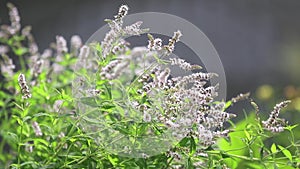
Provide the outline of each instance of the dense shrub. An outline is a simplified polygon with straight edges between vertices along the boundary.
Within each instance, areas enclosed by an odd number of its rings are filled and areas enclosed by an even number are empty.
[[[283,119],[279,117],[279,113],[282,108],[286,107],[289,101],[283,101],[275,106],[268,119],[261,121],[257,104],[250,98],[249,93],[241,94],[227,102],[215,100],[217,93],[217,86],[212,86],[208,83],[211,78],[216,78],[216,74],[209,72],[201,72],[201,66],[188,63],[182,59],[169,57],[175,48],[175,44],[180,40],[181,31],[174,32],[174,36],[164,45],[161,39],[148,34],[149,42],[148,47],[140,47],[130,48],[125,37],[147,33],[147,29],[140,29],[142,22],[137,22],[128,26],[123,26],[123,17],[127,16],[128,8],[125,4],[121,6],[118,13],[113,20],[106,20],[111,29],[101,43],[94,43],[83,45],[80,37],[76,35],[71,38],[69,50],[65,39],[61,36],[56,36],[56,43],[52,44],[50,48],[40,52],[32,34],[30,26],[21,27],[19,14],[15,6],[9,3],[10,25],[1,25],[0,38],[1,69],[0,98],[0,166],[7,168],[189,168],[298,168],[300,162],[299,141],[295,140],[293,131],[298,125],[290,125]],[[178,139],[166,150],[154,155],[145,153],[140,145],[146,144],[139,138],[149,134],[158,139],[153,145],[172,140],[158,140],[167,133],[167,137]],[[240,100],[247,100],[253,107],[253,111],[242,121],[235,124],[231,121],[235,114],[227,112],[228,108]],[[268,139],[281,132],[288,133],[289,145],[269,144]],[[185,71],[194,70],[192,74],[180,77],[172,77],[169,66],[175,66]],[[117,133],[135,141],[131,142],[109,140],[110,136]],[[120,146],[127,142],[127,152],[114,152],[108,151],[109,147]],[[141,114],[142,118],[138,121],[129,121]],[[97,111],[98,114],[88,114],[87,111]],[[225,125],[230,123],[231,127],[226,129]],[[107,128],[116,131],[111,134]],[[132,153],[137,157],[130,157]]]

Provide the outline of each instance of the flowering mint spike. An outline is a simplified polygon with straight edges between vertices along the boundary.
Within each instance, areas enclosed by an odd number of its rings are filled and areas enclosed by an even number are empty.
[[[181,69],[185,70],[189,70],[202,69],[202,67],[198,65],[192,65],[184,60],[183,59],[175,58],[170,58],[171,64],[172,65],[178,65]]]
[[[291,101],[289,100],[281,102],[277,104],[276,104],[273,110],[270,114],[269,118],[265,121],[262,121],[263,127],[267,130],[271,131],[272,132],[282,132],[284,130],[284,126],[285,120],[280,118],[279,117],[280,110],[288,105]]]
[[[56,43],[57,55],[60,56],[64,53],[68,52],[67,43],[64,37],[60,36],[56,36]],[[60,61],[59,59],[58,61]]]
[[[158,51],[162,49],[162,40],[159,38],[154,39],[154,37],[150,34],[148,34],[148,40],[149,38],[148,42],[148,46],[147,46],[150,51]]]
[[[84,60],[85,59],[89,56],[90,48],[87,46],[85,45],[80,48],[79,56],[78,56],[80,60]]]
[[[20,74],[18,78],[19,85],[21,89],[22,94],[23,94],[22,98],[25,99],[31,98],[31,94],[29,90],[29,87],[27,85],[24,74]]]
[[[32,129],[33,127],[36,136],[42,136],[43,134],[38,123],[34,121],[32,124]]]
[[[20,18],[18,10],[12,3],[7,3],[7,6],[9,10],[9,15],[11,24],[8,28],[7,26],[7,30],[10,34],[14,35],[15,34],[21,29]]]
[[[232,102],[235,103],[236,103],[243,100],[247,100],[249,98],[250,94],[250,92],[246,92],[248,93],[241,93],[237,96],[231,99]]]
[[[76,57],[78,54],[78,52],[82,45],[82,41],[80,37],[81,36],[75,35],[74,34],[71,38],[70,43],[71,48],[70,46],[71,53],[73,53]]]
[[[179,39],[182,35],[182,34],[179,30],[175,32],[174,33],[174,34],[172,38],[168,40],[170,41],[169,42],[168,45],[166,45],[164,46],[167,52],[167,54],[169,54],[173,52],[175,47],[175,43],[179,41]]]
[[[126,5],[121,5],[119,9],[118,13],[115,17],[116,20],[120,20],[124,18],[122,17],[125,17],[128,13],[129,7]]]

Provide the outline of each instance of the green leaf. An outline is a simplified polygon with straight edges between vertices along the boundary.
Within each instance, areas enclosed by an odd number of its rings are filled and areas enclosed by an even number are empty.
[[[193,137],[191,137],[190,140],[190,153],[191,155],[195,153],[196,151],[196,145],[195,141]]]
[[[53,116],[48,113],[41,113],[43,112],[34,114],[35,117],[46,116],[51,117]]]
[[[116,107],[115,105],[109,102],[104,102],[102,103],[101,104],[101,108],[106,109],[106,110],[109,109]]]
[[[290,125],[284,128],[290,131],[297,127],[299,124],[297,124],[290,126]]]
[[[248,141],[252,140],[251,139],[251,137],[248,131],[246,130],[244,130],[244,132],[246,136]]]
[[[150,126],[146,123],[141,123],[143,124],[139,124],[137,130],[137,135],[140,136],[144,135],[148,130],[148,126]]]
[[[232,157],[226,153],[221,152],[221,155],[223,159],[230,158]]]
[[[17,49],[13,49],[14,53],[18,56],[21,56],[25,54],[28,50],[27,48],[15,48]]]
[[[274,154],[277,152],[276,144],[274,142],[271,147],[271,153]]]
[[[99,107],[99,105],[98,100],[100,100],[94,97],[81,97],[79,101],[84,104],[88,105],[92,107]]]
[[[225,105],[224,110],[225,110],[232,105],[232,101],[227,101]]]
[[[189,157],[188,159],[186,168],[189,169],[194,169],[193,163]]]
[[[263,159],[264,155],[264,148],[262,146],[260,149],[260,159]]]
[[[277,146],[287,158],[291,161],[292,161],[292,156],[289,150],[288,150],[282,146],[281,145],[277,145]]]
[[[114,127],[114,129],[125,135],[131,134],[130,133],[130,132],[126,126],[124,125],[118,124],[116,124],[112,127]]]
[[[113,166],[116,166],[117,165],[119,160],[117,159],[119,158],[113,157],[110,155],[106,156],[108,157],[108,159]]]
[[[31,163],[32,164],[35,164],[37,162],[31,161],[27,161],[23,163],[19,166],[22,167],[27,166],[28,165],[32,167]]]
[[[93,124],[99,124],[100,122],[100,121],[94,118],[90,118],[86,116],[83,116],[85,117],[81,117],[86,121]]]
[[[31,119],[31,116],[27,116],[23,118],[23,122],[25,122],[30,119]]]
[[[17,121],[19,125],[23,125],[23,122],[20,117],[16,116],[17,115],[12,115],[13,116],[11,117]]]
[[[9,140],[15,143],[17,143],[19,139],[17,134],[11,132],[7,132],[7,133]]]
[[[182,148],[183,147],[187,146],[187,144],[189,140],[187,137],[183,138],[179,143],[179,144]]]

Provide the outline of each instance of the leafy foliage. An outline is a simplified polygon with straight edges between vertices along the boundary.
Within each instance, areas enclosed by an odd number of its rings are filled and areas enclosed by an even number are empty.
[[[297,125],[292,126],[281,123],[277,121],[275,127],[284,125],[284,133],[288,133],[289,145],[281,145],[275,142],[270,144],[269,139],[277,135],[265,129],[258,116],[258,107],[252,100],[248,98],[248,94],[239,96],[223,104],[220,111],[224,114],[226,109],[241,99],[247,99],[254,105],[255,111],[237,124],[233,124],[229,118],[221,122],[228,121],[232,123],[228,136],[221,135],[215,144],[213,139],[207,145],[204,139],[191,132],[186,132],[183,138],[175,144],[167,151],[156,155],[137,158],[126,157],[107,151],[106,146],[98,142],[95,137],[82,128],[81,124],[83,120],[89,123],[97,123],[97,117],[89,116],[80,113],[76,104],[80,103],[98,110],[103,113],[108,125],[125,135],[136,136],[144,136],[151,127],[155,126],[155,134],[161,134],[167,127],[162,121],[152,125],[145,117],[142,123],[132,123],[123,120],[125,112],[122,105],[127,103],[129,98],[149,107],[154,103],[148,100],[146,92],[142,94],[137,93],[138,89],[143,88],[143,83],[138,83],[139,76],[134,75],[131,86],[122,85],[122,75],[118,80],[111,78],[118,74],[108,74],[108,66],[121,55],[129,55],[133,53],[133,49],[129,49],[121,39],[117,39],[113,32],[108,33],[106,40],[101,44],[97,43],[82,47],[81,41],[75,38],[71,41],[70,52],[67,48],[66,41],[61,36],[57,36],[55,45],[40,54],[30,31],[30,27],[26,27],[21,30],[20,21],[17,10],[12,4],[9,4],[11,25],[2,25],[0,32],[1,75],[0,92],[0,166],[6,168],[143,168],[299,168],[300,160],[299,143],[294,136]],[[101,69],[103,73],[97,72],[95,77],[89,75],[86,69],[79,67],[76,72],[77,77],[85,78],[84,83],[95,83],[95,88],[84,92],[79,101],[72,93],[73,72],[75,63],[83,58],[87,48],[99,58],[91,66],[96,66],[97,70]],[[151,43],[149,48],[158,51],[162,50],[168,54],[174,50],[174,45],[180,36],[178,31],[166,46],[162,46],[161,41],[149,35]],[[145,30],[139,29],[139,22],[130,27],[126,27],[118,32],[123,36],[134,35],[144,33]],[[114,20],[107,20],[112,28],[116,28],[122,22],[122,18],[127,14],[128,7],[123,5]],[[171,60],[171,64],[187,69],[200,68],[200,66],[190,65],[182,60]],[[169,61],[159,56],[156,52],[154,59],[158,63],[166,63]],[[137,68],[137,64],[128,61],[128,70],[131,71]],[[206,104],[212,107],[219,107],[221,102],[211,101]],[[28,86],[30,97],[24,97],[24,85]],[[167,111],[164,107],[158,107],[163,114]],[[274,110],[277,114],[282,107],[277,106]],[[166,89],[167,94],[171,95],[174,91]],[[20,85],[20,74],[25,78]],[[111,85],[112,80],[117,86],[112,89]],[[187,105],[193,101],[186,100],[183,105]],[[113,38],[115,42],[109,43],[109,38]],[[272,116],[268,122],[273,125]],[[151,78],[155,79],[155,74],[150,74]],[[79,85],[80,79],[74,79]],[[143,75],[150,70],[144,70]],[[202,76],[209,74],[198,74]],[[19,66],[12,63],[19,63]],[[116,110],[120,114],[115,114]],[[280,120],[276,116],[275,120]]]

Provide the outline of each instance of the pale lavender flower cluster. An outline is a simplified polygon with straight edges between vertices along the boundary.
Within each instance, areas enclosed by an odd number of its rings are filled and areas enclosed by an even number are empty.
[[[250,92],[246,93],[241,93],[235,97],[234,97],[231,99],[232,103],[236,103],[243,100],[249,99],[250,93]]]
[[[175,43],[179,41],[179,39],[182,35],[182,34],[179,30],[175,32],[174,33],[174,34],[172,38],[170,39],[169,40],[169,41],[168,45],[166,45],[164,46],[168,53],[172,53],[173,52],[175,47]]]
[[[60,135],[59,133],[58,137],[61,141],[65,136],[65,133],[64,132],[60,132]],[[64,143],[63,148],[63,149],[67,149],[68,148],[68,144],[66,143]]]
[[[287,106],[291,101],[287,100],[288,101],[279,102],[281,103],[276,104],[272,112],[271,112],[269,117],[266,121],[262,121],[263,127],[267,130],[271,131],[272,132],[280,132],[284,131],[284,126],[286,123],[284,119],[279,118],[279,114],[281,109]]]
[[[32,124],[32,129],[33,127],[36,136],[42,136],[43,134],[41,129],[39,125],[35,120]]]
[[[111,80],[119,78],[121,76],[125,78],[137,77],[134,82],[127,85],[136,85],[140,87],[136,92],[140,95],[145,96],[149,104],[144,103],[139,100],[132,100],[132,106],[142,112],[143,116],[143,121],[149,123],[160,123],[165,125],[172,132],[172,136],[178,138],[191,137],[198,138],[200,146],[209,146],[214,144],[216,139],[227,135],[230,130],[223,130],[224,124],[236,115],[225,112],[225,102],[215,102],[214,98],[217,96],[218,85],[214,86],[210,86],[207,82],[212,78],[218,75],[211,73],[198,72],[180,77],[171,77],[171,70],[166,66],[176,66],[185,71],[200,69],[201,66],[191,64],[182,59],[176,58],[169,58],[169,55],[174,51],[175,45],[179,40],[182,35],[180,31],[175,31],[173,36],[165,46],[160,38],[155,38],[149,33],[148,49],[139,47],[133,48],[129,54],[119,54],[107,64],[101,67],[100,76],[104,79]],[[124,43],[123,35],[119,32],[123,32],[128,27],[122,29],[119,24],[123,17],[126,12],[120,12],[117,16],[117,20],[109,20],[110,29],[101,45],[103,52],[103,59],[112,54],[117,55],[112,51],[114,42]],[[129,63],[134,63],[136,70],[133,71],[128,68]],[[138,33],[143,32],[138,30],[140,25],[134,27]],[[128,9],[121,6],[120,11]],[[133,32],[129,34],[135,35]],[[161,58],[160,62],[157,58]],[[134,76],[129,75],[134,74]]]
[[[6,46],[2,45],[0,45],[0,55],[2,55],[6,54],[9,50],[10,49]]]
[[[71,37],[70,44],[70,52],[76,56],[77,56],[79,52],[78,48],[79,50],[82,46],[82,41],[80,37],[81,36],[75,35]]]
[[[158,51],[162,49],[162,40],[159,38],[155,38],[155,40],[151,34],[148,34],[148,38],[149,38],[148,42],[148,46],[147,46],[149,50],[154,51]]]
[[[28,143],[25,143],[25,151],[28,151],[26,152],[32,153],[34,148],[33,145],[34,144],[30,142],[26,142]]]
[[[56,44],[57,56],[61,56],[65,53],[68,52],[67,43],[64,37],[60,36],[56,36]],[[63,60],[59,57],[55,58],[58,60],[56,61],[61,61]]]
[[[51,45],[52,49],[46,49],[42,52],[44,53],[39,53],[38,51],[33,54],[34,53],[31,53],[29,66],[33,68],[34,69],[31,69],[33,77],[35,78],[40,74],[42,70],[46,70],[48,71],[47,78],[50,82],[52,74],[56,74],[61,72],[65,70],[65,67],[60,64],[64,59],[64,55],[69,52],[70,53],[72,57],[80,57],[81,55],[79,54],[82,46],[82,42],[81,38],[77,35],[75,35],[71,37],[70,46],[70,51],[69,51],[68,46],[66,39],[62,36],[56,36],[56,43]],[[51,62],[51,57],[55,56],[53,57],[55,57]],[[33,81],[33,84],[35,84],[35,81]]]
[[[58,63],[62,61],[63,61],[63,56],[67,51],[68,53],[67,43],[64,37],[60,36],[56,36],[56,43],[54,47],[55,47],[56,51],[56,55],[55,62],[53,64],[53,72],[56,73],[62,72],[64,69],[64,67]]]
[[[143,29],[139,29],[142,23],[143,22],[139,21],[123,28],[123,19],[127,14],[129,9],[127,5],[122,5],[119,9],[119,11],[114,20],[107,19],[108,25],[109,25],[111,29],[106,35],[104,39],[101,43],[102,49],[102,56],[105,58],[112,52],[114,51],[115,45],[113,44],[117,44],[116,46],[120,46],[120,43],[124,42],[124,38],[129,36],[138,35],[142,34],[143,33],[147,31]]]
[[[163,51],[165,55],[169,55],[170,54],[174,51],[175,45],[175,43],[179,41],[179,39],[182,35],[182,34],[179,30],[175,32],[174,33],[173,38],[169,39],[169,43],[166,45],[162,46],[162,40],[159,38],[155,38],[150,34],[148,34],[148,38],[149,38],[148,42],[148,46],[147,46],[150,51]]]
[[[176,65],[180,67],[181,69],[186,70],[190,70],[201,69],[202,67],[198,65],[192,65],[184,60],[185,59],[174,58],[170,58],[171,65]]]
[[[65,102],[62,100],[56,100],[53,105],[53,111],[55,112],[59,112],[61,110],[62,104]]]
[[[86,46],[82,47],[82,39],[77,35],[72,36],[70,43],[70,52],[67,46],[67,41],[61,36],[56,36],[56,43],[52,45],[52,49],[47,49],[40,53],[38,47],[32,34],[30,25],[21,29],[20,18],[17,8],[13,4],[9,3],[7,4],[9,11],[10,25],[1,25],[0,30],[0,37],[1,41],[0,46],[0,54],[1,58],[0,62],[1,68],[1,74],[5,76],[5,80],[11,80],[15,74],[14,70],[16,67],[11,58],[14,58],[10,55],[21,55],[24,60],[29,62],[22,65],[22,61],[19,61],[25,70],[29,66],[28,77],[31,81],[26,81],[25,75],[22,72],[18,77],[18,82],[23,99],[30,99],[32,96],[29,86],[37,85],[37,80],[42,71],[47,71],[47,82],[50,81],[53,74],[59,71],[65,71],[66,67],[61,67],[61,69],[56,69],[60,62],[65,60],[64,55],[69,52],[72,57],[79,57],[83,58],[88,56],[89,50]],[[36,121],[32,121],[31,124],[35,136],[40,137],[44,135],[39,123]],[[62,100],[56,100],[51,109],[55,112],[60,112],[63,102]],[[24,144],[25,151],[32,152],[34,151],[34,145],[32,141],[29,141]],[[11,45],[7,45],[8,39],[18,39]],[[61,139],[66,136],[61,132],[57,138]],[[47,104],[42,105],[45,109],[50,108]],[[62,147],[66,149],[68,146],[66,142]],[[15,90],[8,90],[12,93],[15,93]],[[19,50],[16,54],[14,47]],[[50,137],[49,136],[45,138],[49,141]],[[26,107],[30,104],[26,103]],[[55,58],[50,58],[55,55]],[[97,93],[97,90],[92,92]]]
[[[21,28],[20,19],[19,13],[17,9],[12,3],[8,3],[7,6],[9,10],[9,16],[11,24],[9,25],[2,25],[1,28],[0,32],[0,37],[3,36],[8,36],[4,34],[7,34],[12,35],[17,33],[20,29]]]
[[[0,38],[2,38],[6,39],[15,34],[18,33],[21,27],[20,22],[20,17],[17,9],[12,3],[8,3],[7,6],[9,10],[10,25],[1,25],[0,30]],[[7,56],[7,54],[10,50],[8,46],[4,45],[0,45],[0,55],[2,58],[1,62],[0,60],[1,71],[2,73],[7,75],[7,77],[12,77],[14,73],[13,70],[15,69],[15,65],[13,64],[13,60]]]
[[[114,60],[109,63],[109,64],[102,68],[102,70],[100,74],[100,75],[106,79],[109,79],[110,80],[115,78],[115,74],[116,73],[112,72],[113,68],[114,68],[121,63],[121,60]]]
[[[55,73],[59,73],[65,69],[59,62],[63,61],[63,55],[69,51],[68,49],[66,40],[61,36],[56,36],[56,43],[52,45],[52,49],[47,49],[42,53],[39,52],[38,46],[35,41],[34,37],[31,32],[31,26],[26,26],[21,29],[20,18],[19,13],[16,7],[13,4],[9,3],[7,4],[9,11],[10,21],[10,25],[1,25],[0,30],[0,39],[7,40],[13,36],[23,36],[25,39],[18,43],[19,48],[23,49],[24,51],[20,50],[24,58],[28,57],[28,67],[30,67],[31,74],[32,78],[31,85],[36,85],[36,80],[40,73],[44,70],[48,70],[47,78],[50,82],[51,76]],[[7,55],[12,50],[8,46],[4,44],[0,44],[0,55],[3,59],[0,61],[1,69],[1,73],[7,78],[12,78],[14,74],[15,65],[12,59]],[[82,45],[82,40],[78,35],[74,35],[71,39],[70,47],[72,56],[78,56],[79,51]],[[57,56],[53,59],[51,59],[52,56]],[[28,51],[26,49],[27,47]]]

